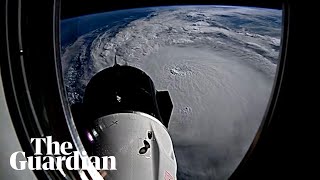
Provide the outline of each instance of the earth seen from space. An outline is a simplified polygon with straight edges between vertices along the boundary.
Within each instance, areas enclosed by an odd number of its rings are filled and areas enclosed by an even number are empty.
[[[82,101],[85,88],[90,79],[98,72],[113,65],[115,54],[120,65],[130,65],[143,70],[153,79],[156,89],[169,91],[174,106],[168,129],[172,139],[178,166],[177,178],[181,180],[188,179],[227,179],[237,167],[247,151],[262,121],[271,93],[276,72],[280,47],[281,31],[281,10],[266,9],[245,7],[219,6],[171,6],[123,10],[89,15],[62,20],[61,25],[61,55],[64,78],[69,103],[73,104]]]

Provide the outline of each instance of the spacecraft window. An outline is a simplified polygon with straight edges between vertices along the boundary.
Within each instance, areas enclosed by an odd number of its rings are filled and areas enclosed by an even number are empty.
[[[154,83],[156,89],[168,90],[173,102],[173,110],[168,129],[174,144],[174,149],[178,165],[178,178],[191,177],[224,179],[228,178],[237,167],[248,151],[261,127],[265,124],[264,117],[268,109],[277,78],[277,74],[280,61],[282,38],[283,11],[279,9],[273,9],[238,6],[194,5],[190,6],[173,6],[151,7],[113,11],[86,15],[61,20],[61,61],[68,101],[70,105],[82,101],[85,88],[90,79],[100,71],[114,65],[114,57],[117,56],[117,64],[124,66],[132,66],[140,69],[150,76]],[[148,103],[142,95],[140,99],[133,96],[134,103]],[[198,169],[194,169],[192,162],[201,162]],[[126,101],[126,95],[120,95],[122,103]],[[147,132],[148,139],[152,139],[152,132]],[[141,147],[141,153],[145,152],[147,148]]]

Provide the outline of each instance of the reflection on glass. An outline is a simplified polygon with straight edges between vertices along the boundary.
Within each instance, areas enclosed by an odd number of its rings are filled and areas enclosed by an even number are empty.
[[[182,6],[178,7],[162,7],[125,10],[92,15],[63,20],[61,24],[61,44],[64,79],[70,105],[81,101],[87,84],[91,77],[101,70],[114,64],[114,56],[117,55],[118,63],[122,65],[128,65],[140,68],[151,76],[157,89],[168,89],[174,105],[169,127],[169,131],[172,137],[178,165],[178,179],[225,179],[230,176],[246,153],[256,133],[264,114],[270,97],[277,66],[280,47],[281,31],[281,10],[262,9],[258,8],[214,6]]]

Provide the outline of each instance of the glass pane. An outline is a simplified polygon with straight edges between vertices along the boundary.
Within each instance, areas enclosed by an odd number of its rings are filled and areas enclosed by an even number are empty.
[[[82,101],[85,88],[90,79],[98,72],[106,68],[114,65],[114,58],[116,54],[119,65],[127,65],[139,68],[148,74],[154,82],[156,89],[169,90],[173,103],[173,110],[169,126],[169,132],[173,141],[178,167],[178,179],[227,179],[238,165],[247,151],[260,125],[268,103],[275,78],[280,47],[282,10],[278,10],[244,7],[210,6],[173,6],[123,10],[96,14],[61,20],[61,44],[64,79],[70,105]]]

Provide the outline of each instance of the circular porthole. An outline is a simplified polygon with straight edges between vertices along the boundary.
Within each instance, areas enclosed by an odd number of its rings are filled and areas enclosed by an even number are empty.
[[[130,177],[141,179],[152,176],[161,179],[220,179],[237,178],[234,172],[242,168],[254,150],[259,139],[270,122],[280,88],[284,68],[288,26],[288,15],[287,6],[281,7],[281,1],[274,6],[255,7],[251,4],[201,5],[182,5],[168,6],[168,4],[130,4],[104,7],[95,1],[87,6],[81,1],[78,8],[65,1],[60,2],[55,0],[36,2],[14,0],[5,2],[3,19],[7,27],[2,29],[6,37],[0,41],[4,48],[1,54],[1,77],[7,104],[17,137],[26,156],[33,156],[36,150],[30,139],[51,137],[58,143],[70,142],[72,152],[78,152],[82,164],[90,165],[88,169],[70,170],[64,163],[61,169],[46,171],[33,171],[38,179],[126,179]],[[91,165],[101,164],[95,158],[87,160],[88,156],[103,157],[107,155],[115,155],[105,160],[110,161],[117,159],[118,167],[125,169],[117,171],[95,168]],[[44,19],[43,23],[39,24],[39,12]],[[112,164],[108,163],[105,167],[116,169]],[[37,151],[46,152],[48,147],[44,147]],[[42,7],[35,14],[34,7]]]

